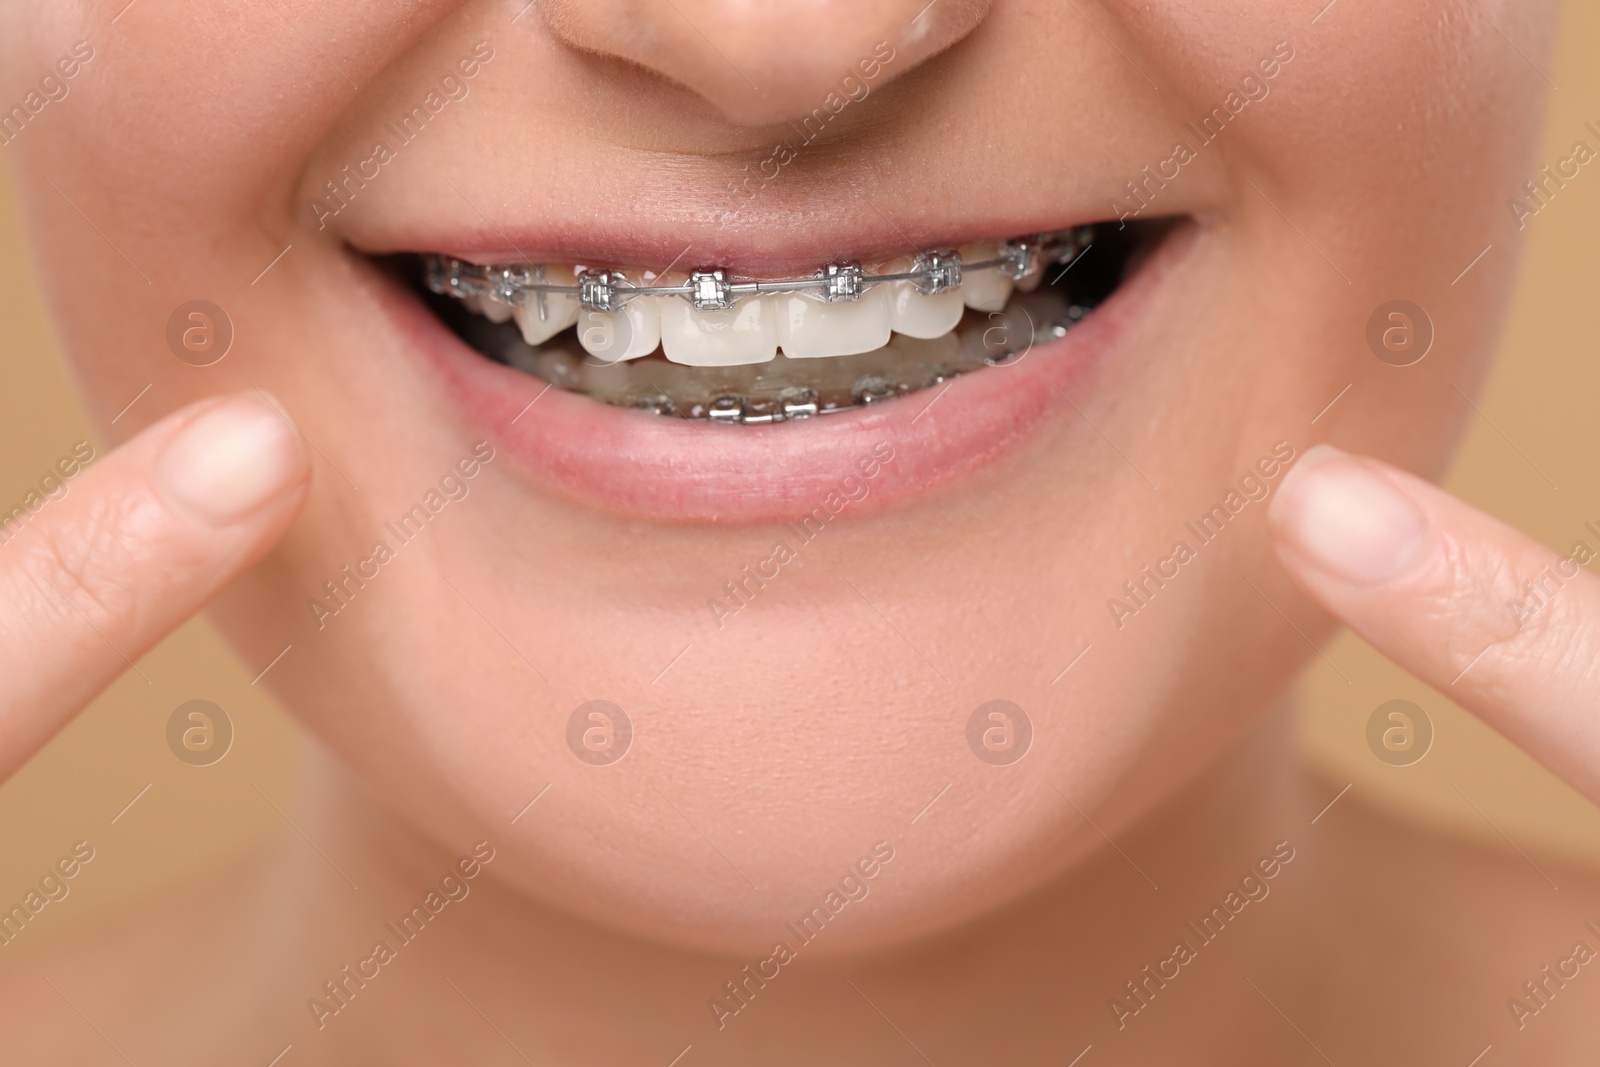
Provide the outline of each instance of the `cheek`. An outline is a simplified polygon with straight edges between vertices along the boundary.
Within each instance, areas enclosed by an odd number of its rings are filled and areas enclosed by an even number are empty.
[[[1342,211],[1358,230],[1344,233],[1352,245],[1394,233],[1389,221],[1397,216],[1450,216],[1438,200],[1503,209],[1505,164],[1522,168],[1539,123],[1527,121],[1549,88],[1539,73],[1554,37],[1554,2],[1492,3],[1487,16],[1446,12],[1413,5],[1370,5],[1359,10],[1329,11],[1314,24],[1301,12],[1267,4],[1242,13],[1233,5],[1211,0],[1168,8],[1114,0],[1109,9],[1165,78],[1175,128],[1214,107],[1284,41],[1295,53],[1267,83],[1269,98],[1249,104],[1241,121],[1228,131],[1228,150],[1262,169],[1251,180],[1283,182],[1282,193],[1305,192]],[[1312,231],[1300,215],[1287,213],[1321,247],[1340,238],[1341,230]],[[1516,43],[1485,30],[1481,18],[1492,18]],[[1382,223],[1382,232],[1361,232],[1362,222]],[[1418,102],[1427,106],[1428,122],[1416,121]],[[1483,198],[1478,193],[1493,182],[1499,196]],[[1461,266],[1482,248],[1466,249]]]
[[[196,391],[196,375],[184,375],[163,341],[170,312],[201,293],[237,319],[272,315],[274,297],[249,284],[284,246],[292,202],[285,193],[314,147],[332,130],[355,94],[350,82],[382,92],[379,72],[457,6],[444,0],[410,4],[381,0],[373,4],[330,4],[296,15],[296,27],[313,40],[341,42],[328,62],[306,57],[305,42],[269,7],[258,12],[241,3],[202,13],[175,9],[140,10],[117,23],[117,47],[97,40],[94,58],[70,84],[70,102],[7,151],[17,167],[20,196],[31,227],[50,234],[39,263],[66,348],[87,370],[82,379],[95,407],[107,421],[155,376],[160,388],[179,402]],[[82,34],[72,6],[45,5],[6,14],[6,69],[45,72]],[[102,314],[82,316],[68,294],[89,285],[103,298]],[[121,434],[135,432],[154,408],[144,403],[112,429]],[[218,232],[266,231],[259,240],[217,241]],[[70,172],[65,201],[44,179]],[[129,359],[129,327],[151,341]],[[107,240],[121,252],[106,257]]]

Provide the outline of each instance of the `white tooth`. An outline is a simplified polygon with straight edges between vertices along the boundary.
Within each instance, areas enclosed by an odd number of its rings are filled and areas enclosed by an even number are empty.
[[[926,296],[917,291],[913,283],[909,281],[888,282],[891,327],[897,333],[916,338],[929,339],[940,337],[954,329],[965,311],[960,288]],[[912,260],[903,257],[874,271],[879,274],[893,274],[909,272]]]
[[[896,336],[889,347],[902,358],[913,363],[947,365],[958,361],[964,352],[959,335],[951,333],[935,339],[919,339],[907,336]]]
[[[880,348],[889,343],[891,332],[888,286],[879,285],[869,289],[856,301],[825,303],[811,296],[796,294],[771,298],[777,315],[777,335],[784,355],[789,358],[827,357],[860,354]]]
[[[692,366],[731,366],[766,362],[776,358],[778,311],[771,297],[742,297],[731,309],[723,311],[696,311],[684,297],[661,298],[660,323],[663,354],[672,362]],[[654,283],[660,285],[680,285],[684,279],[675,277]]]
[[[492,299],[484,298],[481,303],[481,314],[490,321],[496,323],[503,323],[509,320],[514,314],[514,309],[511,305]]]
[[[993,312],[1003,309],[1012,292],[1013,282],[998,270],[992,268],[969,273],[964,271],[961,289],[962,297],[966,306],[978,311]],[[965,263],[978,263],[994,259],[998,253],[998,246],[994,243],[962,245],[958,250]]]
[[[655,351],[661,340],[661,302],[677,298],[637,297],[626,303],[620,312],[581,312],[577,322],[577,333],[580,344],[590,354],[600,360],[612,363],[640,358]]]
[[[526,293],[523,302],[514,309],[514,316],[526,342],[531,345],[541,344],[575,323],[581,307],[576,297],[562,294],[542,294],[544,313],[542,319],[540,314],[541,296],[536,293]],[[569,266],[545,266],[544,271],[547,284],[570,286],[575,284],[575,274]]]

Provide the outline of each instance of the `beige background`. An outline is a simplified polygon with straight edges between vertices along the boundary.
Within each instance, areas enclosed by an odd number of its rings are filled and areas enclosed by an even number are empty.
[[[74,882],[73,895],[41,916],[46,938],[226,861],[285,819],[294,787],[294,728],[204,623],[190,623],[122,678],[0,792],[0,906],[9,906],[75,841],[86,838],[108,862],[89,865]],[[1600,540],[1582,531],[1585,520],[1600,524],[1599,362],[1592,330],[1600,228],[1600,167],[1590,167],[1530,224],[1531,241],[1498,370],[1483,398],[1448,488],[1564,551],[1581,537],[1600,549]],[[1327,646],[1305,678],[1301,738],[1331,778],[1330,797],[1343,785],[1446,830],[1534,853],[1554,853],[1600,868],[1600,812],[1453,705],[1346,634]],[[89,429],[57,354],[19,236],[9,174],[0,167],[0,350],[6,354],[0,400],[0,511],[19,500]],[[1550,76],[1556,84],[1540,162],[1561,158],[1580,137],[1600,147],[1582,123],[1600,119],[1600,13],[1590,1],[1565,2],[1562,36]],[[165,749],[165,722],[175,707],[200,696],[226,707],[238,731],[228,758],[208,769],[183,765]],[[1428,711],[1437,731],[1432,750],[1416,765],[1398,769],[1376,759],[1366,746],[1365,723],[1376,706],[1392,698],[1411,699]]]

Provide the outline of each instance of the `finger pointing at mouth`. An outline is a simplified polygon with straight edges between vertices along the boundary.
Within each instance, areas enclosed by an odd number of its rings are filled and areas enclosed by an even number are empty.
[[[1383,653],[1500,730],[1593,799],[1600,800],[1600,580],[1582,567],[1594,554],[1581,544],[1565,557],[1418,478],[1387,465],[1323,445],[1310,450],[1286,478],[1268,518],[1281,563],[1305,591]]]
[[[274,407],[253,393],[191,405],[144,431],[76,479],[72,491],[7,540],[0,555],[0,782],[5,779],[102,689],[263,555],[286,530],[307,496],[311,466],[297,431]]]

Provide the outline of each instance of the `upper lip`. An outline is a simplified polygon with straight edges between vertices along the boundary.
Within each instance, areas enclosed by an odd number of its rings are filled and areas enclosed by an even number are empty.
[[[846,229],[836,224],[810,224],[805,229],[763,228],[760,233],[732,234],[711,228],[703,232],[691,226],[658,232],[643,226],[613,226],[576,233],[549,226],[481,224],[468,228],[419,220],[372,235],[355,234],[351,245],[369,255],[419,251],[437,252],[475,263],[589,263],[663,270],[670,266],[682,270],[705,267],[727,268],[749,278],[801,276],[826,264],[854,260],[868,264],[923,250],[1030,235],[1105,220],[1088,213],[1081,216],[970,221],[959,223],[895,226],[883,217],[867,228]]]

